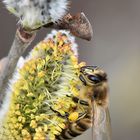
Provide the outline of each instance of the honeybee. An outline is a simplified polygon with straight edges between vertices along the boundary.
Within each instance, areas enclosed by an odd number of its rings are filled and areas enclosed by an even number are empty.
[[[93,127],[92,128],[92,139],[95,140],[111,140],[111,132],[110,117],[108,107],[108,92],[107,75],[105,72],[96,66],[85,66],[80,69],[80,73],[79,78],[81,81],[83,85],[82,86],[80,89],[80,96],[78,97],[73,97],[74,102],[78,103],[78,102],[87,109],[87,110],[86,114],[81,117],[75,122],[69,123],[66,129],[63,130],[60,136],[57,137],[58,140],[61,140],[72,139],[77,136],[80,135],[89,128]]]

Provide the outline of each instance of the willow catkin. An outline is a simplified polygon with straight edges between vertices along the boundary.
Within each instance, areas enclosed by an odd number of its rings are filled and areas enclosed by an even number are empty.
[[[68,6],[69,0],[4,0],[4,4],[5,3],[8,10],[13,14],[19,18],[19,22],[24,28],[35,29],[40,27],[43,25],[48,24],[48,23],[57,21],[63,17],[65,15],[68,8]]]
[[[38,44],[36,46],[22,63],[13,76],[13,78],[10,82],[6,97],[2,107],[0,110],[1,117],[0,118],[0,139],[5,140],[46,140],[47,136],[50,140],[54,140],[56,135],[60,135],[62,129],[65,129],[68,119],[64,116],[68,115],[66,113],[72,114],[76,112],[79,113],[83,111],[82,107],[79,108],[78,103],[76,103],[72,100],[71,96],[78,96],[81,83],[79,79],[79,70],[81,66],[86,65],[83,63],[78,64],[77,53],[77,45],[75,42],[73,37],[68,32],[64,31],[53,31],[46,39],[42,41]]]

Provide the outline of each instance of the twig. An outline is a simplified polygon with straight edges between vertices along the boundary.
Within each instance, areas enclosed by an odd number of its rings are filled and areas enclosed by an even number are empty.
[[[5,93],[5,90],[7,86],[8,80],[11,78],[17,64],[19,57],[23,54],[26,49],[34,39],[36,34],[35,30],[34,32],[28,32],[24,29],[20,27],[21,28],[18,28],[16,32],[14,41],[12,45],[9,53],[7,58],[7,62],[4,69],[0,74],[0,108],[3,101]]]
[[[44,26],[45,27],[51,27],[57,29],[66,29],[70,30],[71,33],[75,36],[83,39],[90,40],[91,40],[91,39],[93,36],[93,32],[92,27],[88,19],[84,13],[82,12],[83,13],[79,13],[75,15],[74,16],[70,14],[70,13],[63,17],[63,19],[58,22],[54,23],[56,24],[52,23]]]

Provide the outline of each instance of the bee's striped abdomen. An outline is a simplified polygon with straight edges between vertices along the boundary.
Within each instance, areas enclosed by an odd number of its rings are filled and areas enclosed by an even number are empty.
[[[73,139],[75,137],[80,135],[84,132],[89,128],[92,126],[92,119],[93,115],[92,117],[93,114],[89,108],[91,107],[87,106],[88,107],[88,111],[86,115],[85,115],[75,122],[69,122],[66,127],[66,129],[64,129],[61,133],[61,135],[57,136],[56,139],[58,140],[62,140]]]
[[[84,132],[89,128],[92,126],[92,122],[91,119],[84,117],[86,118],[83,118],[77,122],[74,123],[70,123],[67,128],[62,131],[61,135],[56,137],[57,140],[61,140],[72,139],[75,137],[80,135]]]

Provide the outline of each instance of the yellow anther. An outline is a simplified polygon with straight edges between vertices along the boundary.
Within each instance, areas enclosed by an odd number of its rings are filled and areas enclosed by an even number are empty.
[[[41,78],[45,76],[45,72],[42,71],[38,73],[38,77]]]
[[[30,124],[30,127],[35,128],[37,127],[37,124],[35,120],[32,120]]]

